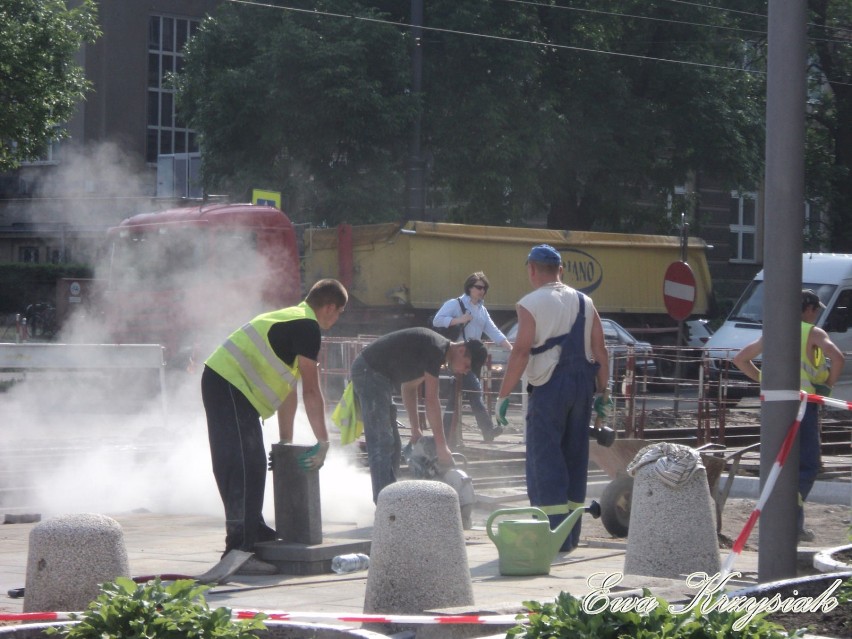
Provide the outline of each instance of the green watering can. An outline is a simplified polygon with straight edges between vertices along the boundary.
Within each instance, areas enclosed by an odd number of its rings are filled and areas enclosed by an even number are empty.
[[[497,547],[499,558],[499,570],[501,575],[512,576],[546,575],[550,573],[550,565],[568,535],[586,511],[595,518],[600,517],[600,505],[594,500],[588,507],[575,509],[559,524],[555,530],[551,530],[547,514],[539,508],[529,507],[496,510],[489,517],[486,523],[487,534]],[[495,534],[492,524],[496,518],[510,515],[516,519],[500,521]],[[532,519],[517,519],[524,514],[532,515]]]

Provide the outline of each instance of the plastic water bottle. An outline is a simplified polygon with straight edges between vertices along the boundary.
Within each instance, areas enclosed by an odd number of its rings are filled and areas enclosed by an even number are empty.
[[[347,554],[335,556],[332,560],[331,565],[333,572],[340,574],[348,573],[369,569],[370,558],[366,554],[358,553]]]

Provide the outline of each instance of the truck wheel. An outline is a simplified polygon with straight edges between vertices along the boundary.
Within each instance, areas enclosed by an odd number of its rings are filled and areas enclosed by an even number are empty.
[[[600,502],[601,514],[601,521],[608,532],[612,535],[620,538],[627,537],[629,524],[633,485],[633,478],[625,474],[621,474],[607,485],[602,494]]]

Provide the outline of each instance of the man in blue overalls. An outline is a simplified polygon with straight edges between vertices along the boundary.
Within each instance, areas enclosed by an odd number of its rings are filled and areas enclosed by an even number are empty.
[[[589,449],[589,430],[594,394],[605,390],[609,376],[608,357],[600,318],[589,297],[562,283],[562,262],[560,253],[550,245],[535,246],[529,253],[526,264],[529,280],[535,290],[517,302],[518,331],[495,407],[496,420],[504,426],[510,393],[525,372],[529,396],[526,420],[526,470],[527,490],[530,504],[546,511],[553,529],[574,509],[583,507],[586,493]],[[578,545],[581,527],[578,521],[560,550],[569,552]],[[597,411],[604,414],[607,408],[602,394],[595,401]]]

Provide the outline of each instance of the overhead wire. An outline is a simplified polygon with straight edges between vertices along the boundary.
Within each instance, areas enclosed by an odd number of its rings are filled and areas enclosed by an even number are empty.
[[[740,67],[665,58],[585,47],[494,35],[462,30],[424,25],[417,25],[423,31],[473,37],[535,46],[545,48],[567,50],[658,62],[683,65],[727,71],[735,71],[758,75],[766,75],[765,71]],[[411,25],[405,22],[352,14],[321,10],[314,8],[310,9],[265,3],[257,0],[227,0],[232,3],[335,18],[349,19],[410,29]],[[642,19],[652,19],[667,22],[687,24],[717,28],[719,25],[703,25],[699,23],[689,23],[678,21],[615,13],[610,13],[610,15]],[[551,5],[525,0],[501,0],[521,4],[537,4],[550,8],[577,9],[558,5]],[[831,84],[849,87],[850,83],[834,80],[828,80]],[[759,14],[729,10],[735,12],[764,17]],[[766,35],[766,32],[744,29],[759,34]],[[844,40],[838,40],[844,44],[852,44]],[[598,12],[595,10],[587,10],[591,12]],[[698,5],[712,8],[707,5]]]
[[[728,13],[738,14],[765,19],[768,19],[768,15],[754,12],[750,12],[741,10],[695,2],[690,2],[686,0],[661,0],[663,1],[677,4],[681,4],[711,10],[722,11]],[[845,27],[833,25],[825,25],[812,22],[808,22],[805,26],[834,31],[852,34],[852,27]],[[844,39],[840,42],[846,42]]]
[[[685,0],[662,0],[670,3],[686,5],[701,8],[726,12],[754,17],[767,18],[766,14],[763,14],[724,7],[709,5],[704,3],[692,2]]]
[[[550,4],[542,2],[536,2],[532,0],[499,0],[503,2],[537,6],[557,10],[563,10],[608,16],[619,17],[681,25],[712,28],[714,29],[747,32],[766,36],[766,30],[759,30],[723,25],[718,25],[665,18],[623,13],[576,7],[572,7],[556,4]]]
[[[477,37],[485,39],[537,46],[543,48],[569,50],[590,53],[596,53],[626,58],[685,65],[720,70],[744,72],[757,75],[765,75],[764,71],[738,67],[664,58],[555,43],[493,35],[447,28],[422,25],[418,25],[418,30],[455,35]],[[409,23],[351,14],[347,14],[315,9],[307,9],[268,4],[254,0],[227,0],[232,3],[328,17],[349,19],[410,29]]]
[[[633,19],[709,28],[713,29],[746,32],[764,36],[768,35],[767,30],[750,29],[750,28],[696,22],[651,16],[647,16],[579,7],[575,7],[530,0],[499,0],[503,2],[536,6],[549,9],[570,11]],[[679,2],[683,4],[708,9],[719,9],[731,13],[735,13],[768,20],[768,15],[723,8],[704,4],[689,2]],[[808,22],[808,26],[841,32],[852,33],[852,29],[847,29],[843,27],[835,27]],[[808,40],[817,41],[825,41],[843,44],[852,44],[849,40],[844,39],[812,37]],[[680,0],[663,0],[671,2],[677,2]]]

